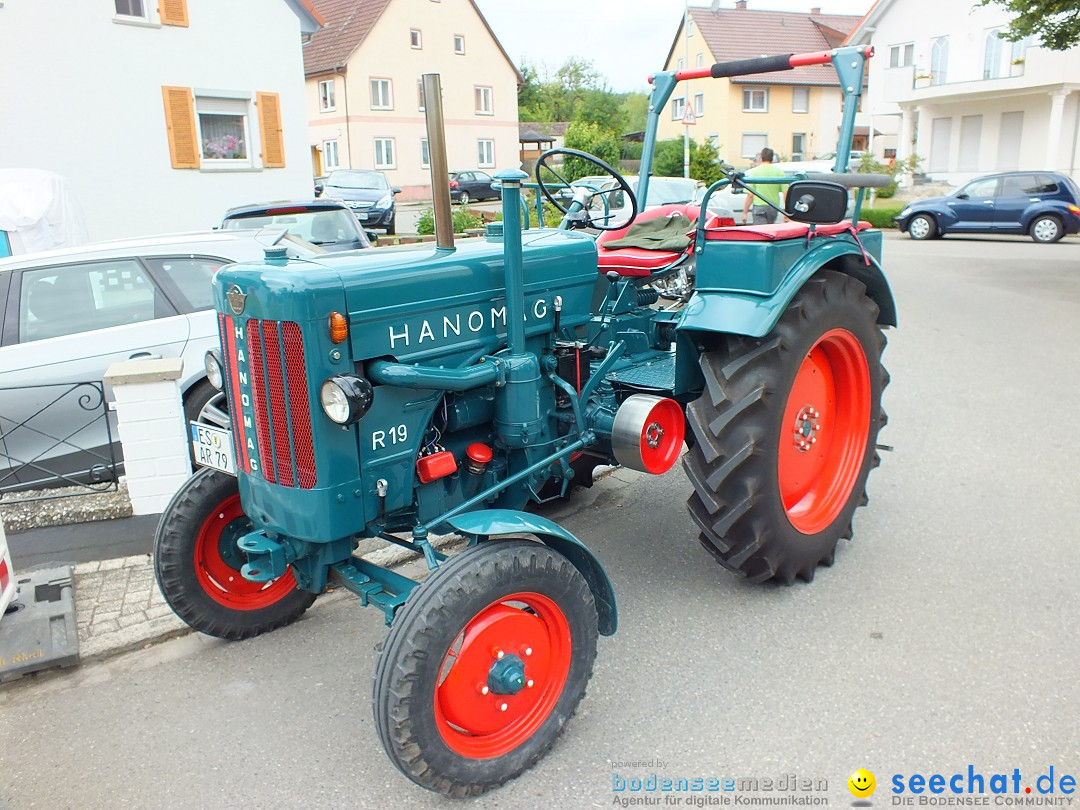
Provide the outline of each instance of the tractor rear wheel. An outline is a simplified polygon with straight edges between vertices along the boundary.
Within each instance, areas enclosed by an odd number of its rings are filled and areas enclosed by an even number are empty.
[[[423,787],[453,797],[473,796],[502,784],[528,769],[547,752],[584,695],[596,655],[597,615],[592,594],[580,573],[566,558],[537,542],[498,539],[468,549],[444,564],[414,591],[395,619],[376,667],[373,699],[376,727],[387,754],[404,775]]]
[[[860,281],[827,269],[810,280],[796,296],[771,333],[762,339],[726,335],[716,347],[701,354],[699,362],[706,384],[702,396],[687,407],[689,449],[683,463],[694,488],[687,507],[701,530],[700,542],[725,567],[756,582],[775,579],[791,584],[798,576],[810,582],[819,564],[832,565],[838,539],[852,537],[852,516],[857,507],[866,503],[865,486],[869,471],[878,464],[875,439],[887,420],[879,404],[888,376],[880,361],[886,339],[877,324],[878,309]]]
[[[241,507],[236,477],[203,468],[185,482],[164,511],[156,533],[154,551],[155,573],[159,587],[169,605],[189,626],[206,634],[232,640],[245,639],[289,624],[299,618],[314,601],[316,595],[299,589],[291,571],[268,583],[252,582],[243,578],[239,568],[247,561],[235,542],[253,526]]]

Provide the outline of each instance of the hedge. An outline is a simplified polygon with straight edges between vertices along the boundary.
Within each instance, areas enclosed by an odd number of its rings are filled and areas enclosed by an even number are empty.
[[[893,218],[900,213],[904,206],[889,206],[891,207],[863,208],[860,213],[860,219],[870,222],[875,228],[896,228]]]

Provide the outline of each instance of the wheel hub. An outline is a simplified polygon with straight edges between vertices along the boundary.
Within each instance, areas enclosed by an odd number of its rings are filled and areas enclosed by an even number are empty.
[[[491,692],[498,695],[515,695],[526,687],[525,665],[521,658],[515,655],[504,655],[501,659],[497,658],[489,670],[487,682]]]
[[[795,421],[793,440],[797,451],[802,453],[808,452],[813,445],[817,443],[822,425],[820,421],[821,414],[812,405],[805,405],[796,416]]]

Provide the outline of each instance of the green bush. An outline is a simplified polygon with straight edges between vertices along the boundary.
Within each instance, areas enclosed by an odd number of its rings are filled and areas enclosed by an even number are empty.
[[[557,227],[562,220],[563,214],[547,201],[544,201],[542,206],[544,215],[544,227]],[[529,227],[533,228],[537,227],[537,213],[534,199],[527,199],[529,215]],[[501,210],[495,216],[494,221],[503,221],[503,216]]]
[[[453,213],[453,232],[462,233],[468,229],[481,227],[481,221],[464,208],[454,208]],[[417,233],[421,235],[433,235],[435,231],[435,222],[433,208],[428,208],[421,215],[417,223]]]
[[[614,132],[602,129],[595,124],[583,121],[575,121],[567,130],[565,144],[567,148],[579,150],[594,156],[614,167],[618,167],[621,149],[620,142]],[[583,177],[596,174],[598,170],[595,165],[576,157],[568,156],[564,160],[562,173],[569,182]]]
[[[870,222],[875,228],[896,228],[893,218],[900,213],[904,206],[888,206],[890,207],[863,208],[860,213],[860,219]]]

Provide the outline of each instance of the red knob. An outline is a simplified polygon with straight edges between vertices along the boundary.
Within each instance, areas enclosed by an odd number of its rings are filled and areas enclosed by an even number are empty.
[[[467,457],[475,463],[485,465],[491,461],[493,457],[493,452],[491,448],[479,441],[468,446],[466,453]]]

